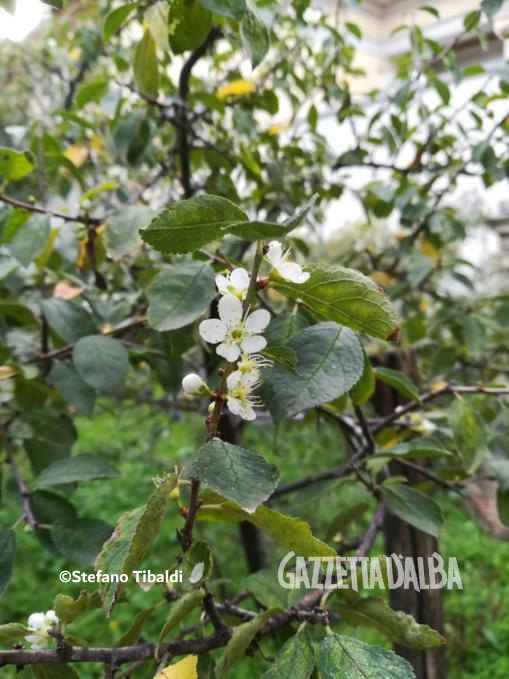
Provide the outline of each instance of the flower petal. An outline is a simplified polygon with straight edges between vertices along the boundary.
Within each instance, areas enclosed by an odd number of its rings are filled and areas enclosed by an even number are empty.
[[[58,625],[59,621],[59,620],[54,610],[51,609],[46,612],[45,617],[45,624],[49,626],[53,624]]]
[[[218,305],[218,313],[221,320],[229,327],[236,327],[240,324],[242,317],[242,303],[235,295],[228,294],[220,298]]]
[[[242,374],[238,369],[230,374],[227,378],[226,383],[228,391],[232,391],[238,387],[242,378]]]
[[[254,353],[263,349],[266,347],[267,343],[266,339],[260,335],[255,335],[248,337],[246,337],[242,340],[241,345],[242,349],[248,353]]]
[[[218,274],[215,278],[215,282],[218,289],[221,294],[228,294],[228,281],[227,277],[221,274]]]
[[[237,344],[231,343],[222,343],[217,346],[216,353],[226,359],[227,361],[232,362],[236,361],[240,355],[240,350]]]
[[[237,399],[233,397],[228,397],[227,400],[227,406],[231,413],[235,415],[239,415],[241,408],[241,402]]]
[[[244,327],[247,332],[253,333],[257,333],[263,331],[269,323],[271,319],[270,313],[264,309],[259,309],[250,314],[245,320]]]
[[[245,290],[249,287],[250,277],[248,273],[245,269],[241,268],[235,268],[230,274],[230,283],[234,286],[236,290],[241,291]]]
[[[247,402],[241,403],[241,408],[239,414],[241,418],[247,421],[251,421],[256,418],[256,414],[254,410],[251,405]]]
[[[267,252],[265,256],[267,260],[271,263],[274,268],[277,268],[280,263],[282,259],[282,244],[278,241],[271,241]]]
[[[37,612],[30,615],[28,619],[28,627],[32,629],[43,628],[45,627],[45,617],[43,612]]]
[[[35,644],[39,643],[43,638],[41,635],[37,634],[30,634],[25,636],[25,639],[28,643]]]
[[[205,341],[215,344],[222,341],[225,338],[227,330],[226,325],[221,321],[217,319],[208,319],[201,322],[199,326],[199,333]]]
[[[310,275],[308,272],[303,272],[302,268],[299,264],[290,262],[283,262],[279,267],[278,271],[282,278],[294,283],[298,284],[303,283],[309,279]]]

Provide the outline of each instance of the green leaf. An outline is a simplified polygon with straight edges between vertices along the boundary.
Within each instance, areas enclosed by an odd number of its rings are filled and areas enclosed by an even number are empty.
[[[245,652],[265,622],[276,614],[281,609],[270,609],[259,614],[252,620],[235,627],[233,634],[225,648],[224,652],[220,659],[216,668],[217,679],[223,679],[227,676],[230,669],[234,662],[243,656]]]
[[[76,430],[71,419],[66,415],[46,409],[25,411],[20,421],[29,426],[27,430],[20,433],[21,438],[26,439],[24,445],[36,474],[53,462],[68,456],[76,438]]]
[[[134,618],[128,630],[115,642],[114,646],[121,647],[135,644],[138,640],[141,634],[145,622],[152,614],[157,607],[153,606],[139,612],[138,612]]]
[[[501,8],[503,4],[503,0],[482,0],[481,5],[481,10],[484,11],[487,16],[490,17],[494,16]]]
[[[296,373],[297,357],[295,351],[285,346],[272,345],[259,352],[265,357],[286,371]]]
[[[345,508],[337,515],[333,519],[328,527],[325,540],[330,541],[338,533],[343,533],[350,523],[359,519],[363,516],[370,507],[370,503],[366,501],[359,501]]]
[[[63,555],[79,564],[92,565],[97,557],[104,543],[110,538],[113,529],[110,525],[98,519],[74,518],[68,518],[56,522],[51,529],[51,536],[56,547]]]
[[[364,358],[362,374],[360,378],[350,391],[350,396],[354,405],[361,405],[370,399],[374,392],[375,388],[375,374],[370,361],[366,353],[363,348],[363,356]]]
[[[55,388],[72,408],[77,415],[91,416],[93,412],[95,401],[95,391],[79,376],[71,362],[55,362],[52,367],[50,375],[53,384]]]
[[[318,323],[301,331],[292,337],[288,344],[289,348],[294,351],[297,357],[296,373],[287,372],[276,365],[273,369],[270,381],[271,395],[269,401],[269,407],[275,400],[277,417],[280,413],[286,417],[291,417],[305,410],[335,399],[349,390],[361,377],[363,366],[363,354],[359,340],[353,331],[336,323]]]
[[[407,398],[416,402],[420,402],[419,392],[411,380],[402,372],[382,367],[376,367],[374,370],[376,378],[381,381],[391,386]]]
[[[163,519],[169,494],[176,485],[177,480],[175,475],[170,475],[165,477],[158,487],[152,494],[145,505],[123,514],[119,519],[112,536],[105,544],[96,561],[96,570],[102,569],[106,574],[125,574],[129,576],[136,567],[141,563],[158,532]],[[121,588],[121,583],[101,583],[100,589],[105,611],[108,616],[116,601]]]
[[[63,9],[64,7],[64,0],[41,0],[43,3],[57,9]]]
[[[198,318],[205,311],[216,294],[213,269],[205,262],[191,261],[172,265],[158,274],[148,289],[147,294],[149,303],[148,312],[148,317],[150,325],[160,331],[174,330],[189,325]]]
[[[356,639],[336,634],[328,634],[321,643],[317,665],[322,679],[415,679],[414,673],[409,663],[392,651],[368,644]]]
[[[124,346],[117,340],[99,335],[93,335],[80,339],[75,345],[72,356],[74,365],[79,375],[87,384],[102,393],[113,393],[122,383],[126,375],[129,366],[128,353]]]
[[[148,30],[146,30],[137,47],[134,58],[133,69],[134,83],[141,94],[151,98],[156,98],[158,93],[159,81],[158,66],[155,41],[153,39]]]
[[[127,3],[111,11],[106,18],[103,29],[103,37],[106,42],[113,36],[128,17],[137,6],[137,3]]]
[[[270,322],[264,334],[269,347],[276,346],[285,346],[291,338],[298,332],[309,326],[309,322],[300,312],[289,314],[281,314],[274,317]]]
[[[428,5],[424,5],[419,7],[419,10],[424,11],[432,15],[437,18],[441,17],[440,16],[439,12],[435,7]]]
[[[208,521],[240,521],[247,520],[257,526],[271,537],[277,543],[301,556],[336,556],[336,551],[320,540],[313,536],[309,525],[300,519],[286,516],[275,511],[264,505],[260,505],[254,513],[245,512],[234,502],[226,501],[215,493],[206,489],[201,495],[204,505],[198,513],[198,519]]]
[[[51,230],[49,220],[46,216],[34,215],[17,231],[12,240],[11,245],[11,253],[23,266],[27,266],[35,260],[37,256],[45,247],[49,239]]]
[[[16,642],[24,640],[25,634],[30,634],[30,629],[21,624],[17,623],[7,623],[9,624],[0,625],[0,645],[9,645]]]
[[[138,231],[146,227],[155,216],[155,211],[150,208],[142,206],[128,206],[119,209],[110,216],[108,218],[105,223],[105,237],[107,250],[114,260],[118,260],[123,256],[131,252],[142,245],[142,241]]]
[[[262,679],[309,679],[313,671],[315,663],[314,650],[311,638],[307,630],[303,630],[290,638],[279,651],[274,662],[268,671],[263,675]]]
[[[204,589],[200,588],[191,591],[183,595],[179,600],[172,604],[169,611],[159,638],[160,642],[164,640],[172,629],[173,629],[193,610],[200,605],[205,595]]]
[[[417,623],[413,617],[401,611],[394,611],[382,597],[367,597],[358,599],[354,602],[339,602],[335,601],[332,607],[335,612],[339,612],[348,623],[363,626],[370,625],[381,632],[395,643],[417,650],[422,650],[442,645],[445,641],[439,633],[428,626]]]
[[[16,553],[16,540],[14,530],[9,529],[0,531],[0,596],[3,594],[7,587],[12,575],[12,571]],[[2,628],[0,626],[0,633]]]
[[[11,14],[15,14],[16,4],[16,0],[0,0],[0,7],[1,7]]]
[[[8,181],[16,181],[23,178],[33,171],[35,164],[33,156],[29,151],[19,152],[13,149],[4,147],[0,147],[0,177]]]
[[[195,586],[204,582],[209,579],[212,572],[213,564],[212,552],[208,543],[204,541],[199,540],[193,542],[190,548],[185,552],[182,564],[183,576],[189,585]]]
[[[79,679],[79,675],[77,673],[69,664],[61,663],[45,663],[32,666],[32,672],[34,679]]]
[[[198,452],[192,466],[191,473],[197,476],[213,490],[228,499],[232,500],[249,513],[254,512],[258,506],[268,498],[277,486],[279,474],[277,469],[274,465],[267,463],[263,457],[238,446],[225,442],[218,438],[214,438],[203,446]]]
[[[56,461],[45,468],[38,476],[35,483],[35,487],[39,488],[75,482],[98,479],[111,478],[118,476],[118,471],[108,462],[102,458],[91,454],[82,454]]]
[[[275,608],[279,607],[286,608],[288,601],[288,591],[281,587],[278,581],[277,572],[273,569],[262,569],[248,575],[242,582],[242,589],[247,589],[256,599],[260,603],[267,608]]]
[[[381,289],[370,279],[356,271],[334,265],[311,264],[304,268],[312,274],[304,284],[296,284],[280,279],[271,284],[276,290],[293,299],[301,301],[320,320],[330,320],[382,339],[393,340],[399,337],[398,319],[392,306]]]
[[[69,624],[83,614],[90,610],[101,608],[101,599],[98,591],[94,592],[90,592],[82,590],[76,600],[67,595],[59,594],[54,599],[53,608],[58,618],[65,624]]]
[[[381,457],[386,457],[395,458],[399,457],[408,458],[431,458],[445,456],[451,456],[452,454],[442,446],[440,442],[435,439],[426,437],[421,437],[398,444],[390,448],[384,448],[377,453],[376,458]]]
[[[56,298],[42,300],[42,309],[48,325],[65,341],[69,343],[76,343],[81,337],[94,334],[97,330],[96,326],[90,313],[80,304],[72,299],[68,301]]]
[[[439,536],[441,526],[443,522],[443,518],[441,510],[438,504],[429,496],[407,485],[394,483],[385,483],[382,487],[382,495],[386,503],[389,512],[409,524],[435,537]]]
[[[76,109],[81,109],[88,103],[93,101],[97,102],[101,100],[107,92],[109,83],[108,79],[99,79],[83,84],[77,91],[74,100],[74,105]]]
[[[253,68],[259,65],[263,60],[270,47],[270,35],[268,29],[258,16],[255,5],[251,5],[245,13],[240,23],[240,33],[242,44],[251,62]]]
[[[241,19],[246,11],[246,4],[245,0],[200,0],[202,6],[214,13],[234,19]]]
[[[475,468],[478,462],[486,452],[487,445],[485,425],[481,416],[473,404],[467,399],[460,395],[456,395],[456,400],[452,405],[448,412],[449,422],[452,429],[457,450],[463,461],[465,469],[470,472]]]
[[[204,42],[208,35],[212,22],[212,17],[210,12],[197,0],[173,0],[169,5],[168,21],[169,33],[169,43],[172,50],[175,54],[180,54],[188,50],[194,50]]]

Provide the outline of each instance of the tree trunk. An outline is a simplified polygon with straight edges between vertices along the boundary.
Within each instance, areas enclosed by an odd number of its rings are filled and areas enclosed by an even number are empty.
[[[385,545],[387,554],[393,553],[414,559],[424,556],[425,572],[427,576],[427,557],[438,551],[438,543],[435,538],[411,526],[391,514],[387,514],[384,524]],[[396,610],[401,610],[412,615],[419,623],[428,625],[442,634],[444,633],[443,601],[442,590],[425,590],[418,592],[412,588],[407,589],[399,588],[389,592],[391,606]],[[417,679],[445,679],[447,674],[445,650],[443,647],[417,651],[395,644],[395,651],[408,660],[414,669]],[[416,354],[411,350],[388,354],[378,361],[385,367],[402,371],[417,384],[419,380]],[[381,416],[389,415],[398,406],[406,401],[397,391],[388,385],[378,382],[372,401],[376,411]],[[413,475],[396,462],[391,462],[390,467],[392,475],[404,475],[413,480]],[[420,460],[418,464],[426,464]]]

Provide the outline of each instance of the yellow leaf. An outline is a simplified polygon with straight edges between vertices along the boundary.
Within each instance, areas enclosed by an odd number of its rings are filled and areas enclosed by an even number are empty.
[[[86,161],[88,155],[88,151],[86,147],[76,144],[70,146],[63,151],[63,155],[77,168],[81,167]]]
[[[78,247],[78,251],[76,261],[76,265],[78,269],[82,269],[85,263],[86,253],[86,247],[88,240],[88,233],[82,238],[80,239]]]
[[[431,392],[436,392],[448,386],[448,382],[443,380],[439,380],[432,383],[431,384],[429,388]]]
[[[102,149],[103,143],[103,137],[97,134],[92,136],[90,140],[90,147],[92,151],[98,152]]]
[[[58,299],[69,300],[74,298],[80,295],[84,289],[84,287],[73,286],[72,284],[67,281],[60,281],[55,287],[53,291],[53,296]]]
[[[218,89],[215,94],[219,99],[223,99],[229,96],[242,96],[250,93],[254,90],[255,86],[254,82],[251,80],[237,79],[226,85]]]
[[[109,628],[113,631],[115,631],[118,627],[118,621],[114,620],[110,620],[108,624]]]
[[[111,333],[113,329],[113,326],[109,323],[104,323],[103,325],[102,323],[101,330],[102,334],[107,335]]]
[[[81,51],[78,47],[74,47],[70,52],[70,58],[74,61],[78,61],[81,55]]]
[[[189,655],[178,662],[164,669],[155,676],[154,679],[197,679],[197,663],[198,657],[195,655]]]
[[[419,307],[420,311],[424,313],[428,310],[430,306],[430,302],[428,298],[424,297],[422,297],[419,303]]]
[[[398,241],[402,240],[408,236],[410,232],[408,230],[400,229],[395,233],[395,237]]]
[[[374,270],[369,276],[376,284],[384,287],[388,287],[393,286],[395,282],[394,278],[385,272],[378,270]]]
[[[287,131],[293,126],[290,124],[277,124],[272,126],[267,130],[269,135],[276,135],[282,132]]]
[[[422,254],[434,261],[438,259],[439,255],[439,251],[430,241],[426,239],[422,239],[420,242],[420,247]]]
[[[12,366],[8,365],[4,364],[6,365],[0,365],[0,380],[6,379],[11,377],[15,375],[17,373],[17,369]]]

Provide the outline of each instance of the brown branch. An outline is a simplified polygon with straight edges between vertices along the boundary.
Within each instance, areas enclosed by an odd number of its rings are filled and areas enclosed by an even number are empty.
[[[22,500],[24,519],[27,525],[34,529],[37,527],[38,523],[32,511],[30,503],[30,491],[22,476],[20,471],[15,461],[14,456],[13,448],[6,429],[3,427],[3,436],[6,453],[6,460],[11,468],[14,477]]]
[[[192,534],[197,511],[199,507],[199,500],[200,480],[196,477],[191,478],[191,492],[184,526],[178,535],[184,552],[188,550],[192,543],[193,538]]]
[[[44,214],[58,218],[68,222],[75,222],[93,226],[98,226],[103,223],[104,219],[92,217],[86,214],[70,215],[56,211],[51,210],[40,205],[27,203],[0,192],[0,201],[16,208],[40,214]]]
[[[356,556],[363,557],[368,554],[375,540],[384,519],[386,510],[384,503],[380,501],[371,519],[369,526],[362,538],[356,553]]]

